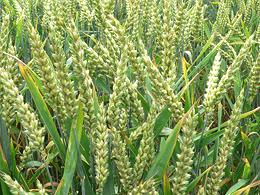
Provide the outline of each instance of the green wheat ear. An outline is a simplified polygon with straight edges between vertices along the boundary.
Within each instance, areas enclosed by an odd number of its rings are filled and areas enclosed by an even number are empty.
[[[150,80],[151,78],[152,84],[152,85],[157,102],[158,100],[159,105],[166,105],[168,106],[170,111],[173,113],[173,117],[175,121],[178,121],[182,116],[184,111],[183,108],[182,104],[177,98],[177,97],[169,84],[163,77],[158,68],[151,60],[147,53],[147,51],[143,50],[142,53],[142,58],[147,68],[149,75]]]
[[[16,180],[14,181],[10,176],[6,174],[2,174],[1,176],[6,184],[7,184],[9,188],[11,193],[15,195],[26,195],[28,194]]]
[[[206,118],[211,119],[212,119],[214,111],[214,104],[211,103],[213,102],[212,100],[216,94],[212,93],[217,88],[219,79],[218,76],[219,76],[221,61],[221,57],[220,53],[216,53],[218,54],[216,55],[210,72],[208,78],[207,86],[205,96],[204,94],[204,99],[203,104],[205,107]]]
[[[156,195],[160,194],[156,191],[156,184],[154,180],[150,179],[146,181],[145,181],[134,187],[132,191],[129,192],[129,195],[139,195],[143,194],[152,195]]]
[[[9,26],[9,22],[10,18],[9,15],[5,14],[3,14],[1,27],[0,30],[0,52],[1,50],[0,55],[0,67],[5,67],[6,65],[6,55],[2,52],[7,51],[8,42]]]
[[[187,117],[184,122],[184,124],[182,130],[183,133],[180,138],[180,148],[181,152],[177,155],[178,159],[176,163],[177,165],[175,169],[173,188],[174,193],[179,195],[184,194],[185,194],[187,186],[189,182],[189,178],[191,177],[190,173],[192,169],[193,160],[194,148],[194,138],[196,134],[196,130],[195,129],[197,125],[198,121],[198,117],[191,112]]]
[[[217,1],[201,0],[70,0],[0,0],[0,119],[0,134],[0,169],[0,193],[24,195],[41,194],[97,194],[136,195],[183,194],[214,195],[228,193],[237,193],[249,186],[249,193],[257,193],[256,187],[249,184],[257,175],[254,164],[257,154],[251,154],[257,144],[258,106],[260,79],[259,57],[260,29],[260,0],[221,0]],[[28,63],[32,72],[32,83],[24,82],[17,66],[17,58]],[[39,89],[39,100],[31,87],[33,82]],[[243,119],[241,136],[237,137],[240,119]],[[182,57],[186,59],[191,66],[187,67],[182,66]],[[246,164],[237,158],[236,154],[246,157]],[[45,98],[47,106],[39,107],[43,102],[40,93]],[[245,97],[245,113],[241,114]]]
[[[5,52],[7,49],[8,37],[9,27],[8,29],[9,23],[9,15],[5,14],[3,14],[1,26],[0,31],[0,66],[1,68],[5,68],[6,66],[7,56],[2,52]],[[0,101],[3,101],[3,90],[0,84]],[[0,111],[2,111],[2,109],[3,105],[0,105]],[[6,121],[10,119],[5,120]]]
[[[28,136],[29,142],[29,144],[28,144],[23,152],[23,156],[21,158],[22,161],[25,161],[29,159],[34,151],[39,151],[40,153],[43,151],[44,139],[45,130],[41,127],[36,114],[35,114],[27,103],[24,103],[24,99],[22,95],[19,94],[19,90],[18,89],[15,85],[13,79],[12,81],[11,76],[5,69],[1,68],[0,69],[0,84],[2,87],[5,93],[4,94],[4,99],[8,100],[13,107],[13,109],[21,121],[22,126],[26,129],[24,133]]]
[[[220,186],[222,179],[224,175],[224,169],[226,166],[226,162],[228,158],[231,154],[233,150],[234,140],[237,134],[239,121],[240,121],[240,115],[243,103],[244,93],[244,89],[242,89],[239,96],[238,97],[235,104],[234,104],[228,125],[225,129],[223,136],[220,141],[218,158],[213,167],[211,170],[210,175],[207,182],[207,190],[208,194],[217,195],[219,190],[220,190]]]
[[[247,39],[247,40],[243,45],[235,59],[234,59],[232,63],[228,68],[226,72],[221,78],[218,84],[215,88],[212,88],[210,92],[208,91],[207,99],[204,99],[204,105],[206,105],[206,125],[211,123],[210,122],[210,115],[213,111],[213,106],[220,102],[222,99],[225,93],[227,93],[228,89],[230,89],[233,84],[234,78],[235,73],[238,71],[241,65],[245,59],[253,43],[253,36],[252,36]],[[217,85],[215,83],[213,86]],[[213,71],[212,69],[212,73],[213,75]],[[216,76],[213,77],[216,78]],[[217,79],[212,79],[215,80]]]
[[[4,173],[2,174],[0,174],[0,177],[2,177],[4,181],[8,186],[10,190],[10,192],[14,195],[30,195],[35,193],[27,192],[26,192],[20,184],[15,180],[14,180],[8,175]],[[39,180],[37,180],[36,185],[37,183],[38,193],[42,195],[46,195],[48,194],[44,188],[43,187]]]
[[[109,133],[108,128],[106,124],[105,110],[103,105],[101,103],[99,110],[99,112],[97,116],[97,125],[94,137],[95,138],[94,140],[95,160],[96,180],[98,186],[97,190],[98,194],[103,194],[103,189],[109,173],[108,170],[109,151],[108,144],[108,137]]]
[[[149,114],[147,118],[147,120],[139,131],[141,131],[142,135],[142,140],[141,138],[140,144],[133,169],[134,173],[134,177],[136,181],[136,183],[138,183],[142,177],[145,171],[149,170],[150,167],[155,154],[154,141],[154,135],[153,130],[156,117],[156,108],[153,104]]]
[[[40,36],[37,30],[33,27],[31,23],[28,23],[27,26],[30,38],[31,50],[36,67],[43,85],[44,90],[44,94],[48,102],[50,102],[55,112],[62,123],[63,124],[65,123],[66,115],[64,111],[64,103],[62,95],[60,86],[57,79],[57,73],[54,69],[53,65],[49,57],[43,47],[45,47],[44,46],[40,38]]]
[[[49,30],[50,48],[52,52],[51,54],[52,58],[52,62],[56,72],[58,83],[60,85],[61,97],[63,101],[64,111],[63,116],[64,114],[66,118],[74,118],[77,107],[76,109],[76,95],[74,89],[74,82],[72,79],[72,75],[67,64],[66,63],[66,57],[65,53],[63,49],[64,45],[64,38],[61,31],[59,29],[57,23],[58,22],[54,20],[50,20],[52,21],[49,21]]]
[[[258,56],[252,67],[248,78],[249,78],[249,95],[251,102],[252,100],[255,96],[259,90],[260,86],[260,56]]]

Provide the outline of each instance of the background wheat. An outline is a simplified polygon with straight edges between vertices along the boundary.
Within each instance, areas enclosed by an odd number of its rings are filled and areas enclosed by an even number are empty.
[[[259,194],[260,176],[259,143],[260,113],[259,101],[260,77],[260,3],[256,0],[218,0],[214,1],[202,0],[87,0],[2,0],[0,4],[0,194],[45,194],[130,195],[149,194],[153,195],[188,194],[237,194]]]

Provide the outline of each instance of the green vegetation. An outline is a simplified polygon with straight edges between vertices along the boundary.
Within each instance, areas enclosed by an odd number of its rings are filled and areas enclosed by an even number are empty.
[[[187,194],[210,195],[225,194],[229,195],[258,194],[260,182],[260,94],[260,1],[256,0],[185,0],[43,0],[0,0],[0,193],[5,195],[14,194],[22,195],[33,194],[134,195],[148,194],[155,195],[182,195]]]

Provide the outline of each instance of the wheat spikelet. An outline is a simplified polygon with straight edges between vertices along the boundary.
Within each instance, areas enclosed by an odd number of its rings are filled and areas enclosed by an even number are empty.
[[[197,195],[206,195],[206,193],[204,187],[200,185],[199,188],[198,193],[197,191]]]
[[[260,57],[259,55],[254,63],[253,68],[252,66],[248,79],[249,77],[249,95],[251,100],[253,99],[260,87]]]
[[[247,0],[246,7],[244,11],[244,22],[247,24],[249,24],[251,17],[252,12],[253,4],[254,1],[252,0]]]
[[[253,39],[252,35],[244,44],[242,48],[240,50],[237,56],[234,60],[233,62],[228,68],[226,72],[222,77],[219,82],[217,87],[211,90],[211,97],[204,101],[204,102],[207,108],[205,109],[208,110],[212,109],[213,106],[220,102],[223,96],[228,90],[231,86],[234,78],[234,74],[239,68],[242,63],[246,57],[248,52],[250,49],[252,45],[252,37]],[[210,122],[210,118],[207,122],[209,124]],[[208,113],[212,113],[211,111]]]
[[[133,40],[140,36],[141,30],[141,10],[141,4],[140,6],[141,1],[139,0],[134,0],[130,2],[129,3],[129,12],[127,13],[127,17],[125,25],[126,33],[127,31],[130,35],[131,33],[131,39]]]
[[[89,2],[88,4],[86,1],[82,0],[78,0],[78,1],[80,8],[80,21],[83,22],[91,23],[94,19],[94,10],[91,11],[90,8]]]
[[[42,20],[42,25],[46,28],[44,29],[48,29],[50,24],[51,19],[53,16],[53,14],[52,10],[54,5],[52,4],[54,4],[55,0],[53,1],[49,0],[45,0],[47,1],[43,1],[43,6],[44,14]]]
[[[143,57],[142,55],[143,60],[146,65],[146,66],[149,71],[149,75],[154,87],[155,92],[156,90],[157,96],[160,95],[160,96],[161,97],[156,99],[162,102],[162,104],[169,106],[169,110],[173,113],[173,117],[175,121],[178,121],[182,116],[183,112],[183,108],[181,103],[177,98],[170,86],[163,78],[158,69],[152,62],[148,55],[147,54],[145,50],[144,53]]]
[[[80,101],[83,103],[84,107],[84,111],[85,125],[88,130],[93,137],[94,130],[96,127],[96,120],[94,104],[94,95],[95,91],[93,82],[89,74],[89,71],[87,70],[83,70],[82,75],[84,79],[80,89],[79,88],[80,96]]]
[[[134,43],[129,40],[128,41],[128,55],[130,66],[133,70],[133,71],[141,85],[144,85],[147,75],[146,68],[145,68],[143,59],[140,55],[138,58],[138,50],[135,48]],[[145,51],[144,43],[139,40],[139,44],[140,50],[141,50],[141,55],[145,55],[146,53],[142,53],[143,52]]]
[[[231,6],[229,2],[225,2],[224,0],[221,0],[219,4],[218,12],[217,13],[217,17],[215,22],[213,26],[213,31],[217,31],[221,33],[225,30],[225,27],[229,24],[230,20],[229,22],[229,16],[230,8]]]
[[[82,77],[82,75],[81,75],[84,69],[87,69],[87,65],[85,61],[84,60],[84,44],[79,35],[76,25],[74,21],[70,21],[70,25],[67,27],[67,31],[70,35],[71,38],[70,49],[72,56],[72,60],[74,65],[73,67],[73,71],[74,71],[79,81]]]
[[[14,195],[26,195],[28,194],[16,180],[14,181],[10,176],[6,174],[2,174],[1,176],[6,184],[7,184],[9,188],[11,193]]]
[[[64,105],[66,118],[75,116],[76,108],[75,104],[76,100],[74,89],[74,83],[72,80],[70,71],[68,65],[66,65],[66,58],[65,53],[63,49],[63,37],[61,33],[58,29],[58,27],[55,21],[50,21],[50,33],[49,31],[50,47],[52,52],[53,64],[55,68],[57,75],[58,82],[60,86],[60,90],[61,92]]]
[[[121,50],[120,49],[120,45],[118,44],[109,30],[110,29],[105,28],[104,30],[106,46],[108,51],[109,51],[110,57],[114,60],[112,61],[116,63],[114,64],[117,64],[119,59],[120,59]]]
[[[157,39],[159,30],[161,28],[160,21],[160,17],[159,12],[158,5],[156,0],[147,1],[149,2],[149,7],[150,9],[148,19],[148,28],[146,34],[148,38],[148,45],[153,43],[149,43],[149,41],[153,42]]]
[[[1,85],[4,90],[4,99],[8,99],[10,103],[14,108],[15,112],[16,112],[18,117],[21,121],[22,126],[25,128],[25,132],[29,139],[29,144],[24,151],[23,155],[21,158],[22,161],[28,160],[28,159],[32,154],[33,151],[37,151],[41,152],[43,150],[44,134],[44,128],[40,127],[39,121],[38,120],[36,116],[32,111],[28,104],[24,103],[23,96],[19,94],[18,88],[15,86],[14,82],[11,78],[11,75],[2,68],[0,68],[0,81]]]
[[[190,176],[191,176],[189,172],[191,171],[193,162],[192,158],[193,158],[194,151],[193,140],[196,133],[195,129],[197,125],[197,116],[194,116],[191,112],[185,120],[184,125],[182,129],[183,134],[181,135],[180,148],[181,152],[177,155],[178,159],[177,164],[175,171],[174,181],[173,188],[174,193],[178,195],[185,194],[185,193]]]
[[[12,123],[14,120],[15,113],[14,110],[14,106],[12,105],[12,101],[4,94],[3,93],[2,98],[3,103],[2,106],[1,115],[6,123],[7,127],[9,127],[10,128]],[[9,73],[10,73],[10,75],[15,84],[16,87],[17,85],[17,79],[20,78],[18,74],[17,76],[18,69],[16,63],[16,61],[10,56],[4,56],[5,66],[6,71]],[[7,52],[11,55],[15,55],[15,51],[13,46],[9,43],[8,51]],[[0,88],[1,90],[1,86]]]
[[[152,160],[154,156],[154,152],[155,152],[153,147],[154,143],[154,138],[153,129],[155,121],[156,115],[156,109],[152,107],[146,122],[145,125],[141,126],[144,128],[140,131],[142,131],[142,137],[138,151],[138,153],[135,160],[135,164],[133,169],[134,173],[134,177],[136,181],[136,183],[139,182],[142,177],[144,172],[149,168]]]
[[[137,186],[135,186],[133,190],[128,193],[130,195],[140,195],[144,194],[151,195],[156,195],[160,194],[156,191],[155,187],[155,183],[154,180],[150,179],[146,181],[142,183],[141,183]]]
[[[108,129],[106,125],[105,111],[103,105],[100,105],[100,111],[97,116],[97,125],[95,133],[95,141],[94,139],[95,145],[95,161],[96,179],[98,187],[97,192],[100,194],[104,193],[103,192],[103,188],[105,184],[106,180],[108,176]]]
[[[20,74],[19,73],[19,69],[15,58],[16,56],[16,50],[15,46],[12,45],[11,41],[9,41],[9,44],[7,52],[6,65],[7,70],[11,75],[11,76],[14,81],[16,85],[16,86],[20,86],[21,82],[22,82],[22,78]]]
[[[143,111],[142,104],[140,100],[138,99],[137,86],[138,85],[137,82],[133,83],[127,78],[126,77],[126,82],[128,87],[129,101],[129,105],[131,112],[131,114],[133,118],[137,123],[143,121],[144,116]]]
[[[88,55],[88,64],[89,64],[95,68],[98,72],[98,74],[102,74],[106,76],[111,79],[112,78],[114,77],[116,67],[115,66],[117,62],[110,56],[111,51],[110,53],[109,51],[103,44],[99,43],[94,47],[96,48],[92,49],[93,48],[87,46],[86,45],[85,50]]]
[[[224,169],[226,165],[226,162],[228,158],[232,152],[233,149],[234,139],[237,134],[237,127],[240,119],[240,115],[243,101],[244,94],[244,90],[241,90],[240,94],[237,99],[235,104],[234,104],[231,116],[222,138],[221,139],[219,149],[219,153],[218,158],[211,171],[209,178],[208,177],[207,190],[208,194],[217,195],[220,188],[220,184],[223,176],[224,174]]]
[[[37,70],[39,71],[45,92],[45,94],[44,94],[46,98],[51,104],[55,112],[59,118],[64,123],[65,118],[64,108],[64,104],[62,96],[60,92],[61,91],[57,78],[57,74],[46,52],[43,48],[43,44],[38,33],[30,23],[27,24],[27,25],[29,33],[31,46],[31,49],[35,63],[37,64]]]
[[[212,118],[212,115],[214,111],[214,105],[211,105],[210,103],[214,97],[214,94],[212,94],[212,91],[216,90],[218,84],[219,78],[218,79],[220,69],[221,61],[221,57],[220,53],[216,53],[218,54],[216,55],[210,72],[208,78],[207,86],[205,95],[204,96],[204,100],[203,104],[205,107],[205,111],[207,119],[208,118]]]
[[[7,56],[2,52],[5,52],[7,49],[8,39],[8,35],[9,27],[8,29],[9,23],[9,16],[7,15],[3,15],[3,20],[1,25],[0,38],[0,68],[6,68],[7,62]],[[0,100],[4,99],[3,98],[3,93],[1,87],[0,88]]]
[[[108,110],[108,120],[111,125],[117,128],[118,126],[118,124],[120,113],[121,108],[124,107],[124,97],[128,96],[127,95],[126,85],[127,85],[126,79],[127,61],[127,45],[125,45],[120,61],[117,68],[116,76],[114,82],[113,88],[113,92],[110,96]]]
[[[166,0],[164,1],[163,2],[163,16],[162,20],[163,22],[162,31],[163,31],[161,43],[162,49],[161,53],[162,59],[162,64],[161,64],[164,75],[166,77],[171,76],[173,81],[176,78],[175,71],[174,72],[172,75],[168,75],[169,71],[169,69],[176,69],[175,64],[174,58],[175,56],[176,43],[173,42],[176,41],[175,36],[176,36],[178,32],[173,31],[172,26],[170,1]],[[181,22],[177,24],[176,25],[175,27],[180,24],[181,24]]]
[[[133,170],[131,166],[129,158],[127,154],[126,143],[125,145],[124,139],[121,138],[120,131],[125,129],[116,129],[113,127],[110,129],[113,141],[113,145],[112,154],[114,158],[115,163],[118,171],[119,177],[120,182],[123,187],[124,191],[128,192],[132,187],[133,185],[133,180],[132,182],[133,176]],[[122,121],[124,124],[123,120],[125,113],[122,113],[121,116]]]

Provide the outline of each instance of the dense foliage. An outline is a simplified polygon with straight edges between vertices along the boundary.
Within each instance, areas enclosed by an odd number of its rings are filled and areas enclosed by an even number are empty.
[[[121,194],[137,195],[142,194],[162,194],[166,195],[201,194],[215,195],[220,194],[258,194],[260,182],[260,160],[259,156],[260,144],[259,132],[260,124],[259,104],[260,72],[260,1],[254,0],[185,0],[43,0],[0,0],[0,7],[0,192],[5,195],[14,194],[102,194],[106,195]]]

